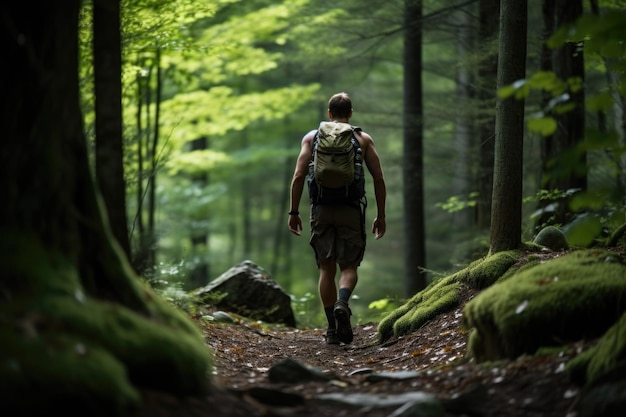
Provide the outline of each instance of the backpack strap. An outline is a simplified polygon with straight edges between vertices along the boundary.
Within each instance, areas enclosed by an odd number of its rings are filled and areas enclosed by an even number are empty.
[[[311,151],[312,149],[310,161],[312,164],[314,161],[315,152],[315,148],[317,144],[318,140],[319,130],[315,130],[315,134],[311,145]]]

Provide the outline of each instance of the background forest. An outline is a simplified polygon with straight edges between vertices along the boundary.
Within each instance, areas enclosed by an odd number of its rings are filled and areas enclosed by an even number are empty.
[[[488,253],[496,109],[500,2],[492,0],[398,1],[338,2],[323,0],[177,0],[121,1],[123,150],[125,194],[116,200],[107,191],[118,173],[108,171],[106,146],[97,134],[94,93],[93,32],[90,7],[84,6],[82,24],[82,107],[99,182],[112,220],[123,202],[126,230],[116,233],[137,272],[159,288],[190,290],[205,284],[246,258],[263,267],[308,313],[299,323],[307,326],[322,318],[317,299],[317,271],[308,240],[306,197],[300,206],[306,229],[300,239],[288,234],[287,222],[289,184],[302,137],[326,117],[326,102],[334,92],[347,91],[355,104],[352,122],[374,136],[387,181],[387,234],[380,242],[370,238],[355,294],[361,301],[352,304],[357,320],[379,320],[380,314],[367,309],[374,300],[404,300],[433,279]],[[626,1],[528,1],[528,45],[518,45],[521,56],[526,56],[526,78],[501,90],[502,98],[524,99],[522,241],[531,240],[547,224],[561,226],[574,246],[589,246],[624,222],[626,167],[624,136],[624,59],[623,28]],[[375,214],[373,191],[369,181],[367,227]],[[560,27],[577,21],[579,31],[559,32]],[[595,36],[583,46],[578,42],[591,32]]]

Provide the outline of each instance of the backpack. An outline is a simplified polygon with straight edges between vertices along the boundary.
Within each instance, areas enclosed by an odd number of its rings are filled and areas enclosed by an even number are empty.
[[[312,204],[349,204],[358,202],[365,194],[365,179],[363,174],[362,157],[362,151],[359,143],[355,136],[361,129],[346,123],[325,121],[320,123],[319,128],[316,133],[313,142],[312,158],[309,164],[309,174],[308,178],[309,196]]]

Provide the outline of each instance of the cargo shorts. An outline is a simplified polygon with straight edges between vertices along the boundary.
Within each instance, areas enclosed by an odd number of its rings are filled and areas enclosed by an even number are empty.
[[[311,205],[310,220],[311,236],[309,242],[314,251],[318,268],[321,260],[333,259],[341,268],[352,265],[359,266],[364,256],[366,242],[364,228],[364,214],[359,206],[339,205]]]

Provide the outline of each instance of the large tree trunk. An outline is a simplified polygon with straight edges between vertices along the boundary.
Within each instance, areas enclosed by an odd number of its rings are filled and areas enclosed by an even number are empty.
[[[140,390],[149,389],[180,393],[197,393],[207,387],[206,372],[210,365],[210,355],[199,331],[187,318],[154,294],[135,276],[104,218],[104,208],[95,189],[89,165],[79,103],[78,74],[78,24],[79,0],[66,0],[58,2],[40,1],[19,6],[12,3],[0,5],[0,42],[7,64],[0,67],[3,97],[0,119],[4,134],[0,156],[0,182],[4,197],[0,209],[0,264],[3,270],[0,285],[0,357],[19,372],[2,372],[0,387],[3,393],[0,414],[5,415],[38,415],[57,409],[71,415],[126,415],[141,404]],[[34,392],[38,393],[37,401],[28,401]]]
[[[506,99],[499,99],[496,110],[496,127],[494,173],[494,182],[492,202],[491,244],[490,253],[520,248],[521,240],[522,181],[523,174],[524,100],[510,97]],[[500,19],[500,38],[497,85],[501,88],[525,77],[527,34],[527,0],[502,0]]]
[[[409,297],[426,287],[425,258],[425,239],[423,197],[424,193],[423,162],[423,114],[422,91],[422,0],[405,0],[404,16],[405,20],[404,53],[404,140],[403,171],[404,216],[405,228],[405,296]]]

